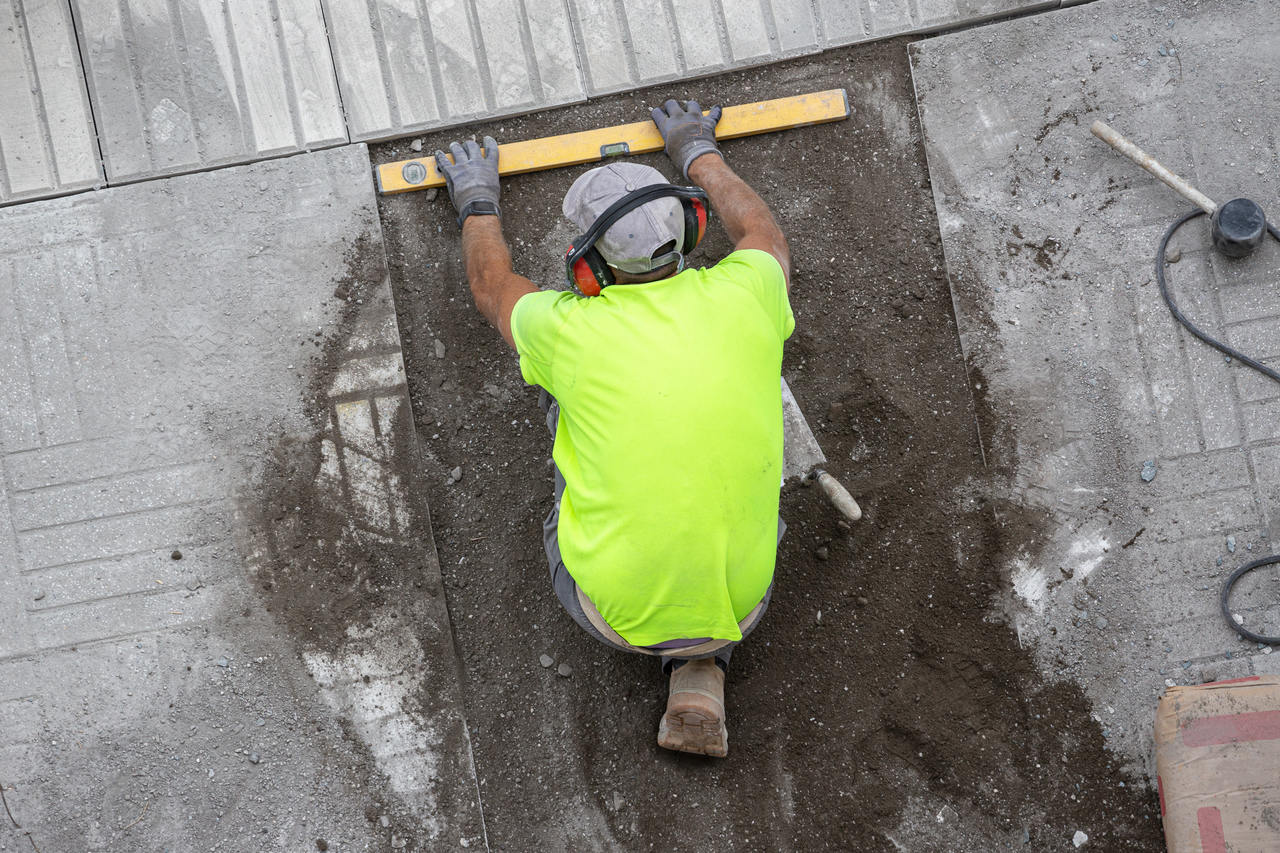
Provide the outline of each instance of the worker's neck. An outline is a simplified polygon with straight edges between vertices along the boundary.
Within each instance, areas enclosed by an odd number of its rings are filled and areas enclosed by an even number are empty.
[[[642,274],[633,274],[625,271],[610,267],[615,283],[620,284],[648,283],[669,277],[677,272],[678,264],[674,262],[656,270]]]

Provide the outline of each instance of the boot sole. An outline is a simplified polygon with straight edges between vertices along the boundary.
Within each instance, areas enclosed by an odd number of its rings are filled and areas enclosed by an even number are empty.
[[[726,757],[728,753],[728,732],[723,720],[696,709],[667,710],[660,722],[657,740],[659,746],[669,750],[698,754],[711,757]]]

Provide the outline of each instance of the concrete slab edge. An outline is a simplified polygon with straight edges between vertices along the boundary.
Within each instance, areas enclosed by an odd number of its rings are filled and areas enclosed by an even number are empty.
[[[804,47],[702,69],[692,73],[676,73],[648,78],[615,86],[588,88],[585,95],[541,104],[525,103],[515,108],[487,113],[474,113],[398,128],[391,132],[357,133],[350,129],[350,120],[346,121],[350,140],[336,138],[312,145],[302,150],[286,150],[268,153],[248,160],[235,159],[208,163],[109,181],[101,180],[60,186],[0,200],[0,208],[35,200],[66,196],[110,186],[122,186],[154,179],[205,172],[231,165],[268,160],[355,143],[373,143],[405,138],[424,133],[463,127],[476,123],[516,117],[548,109],[586,103],[593,98],[626,92],[661,84],[701,80],[727,72],[768,65],[821,53],[827,50],[909,35],[932,35],[1082,4],[1093,0],[1044,0],[1040,3],[1010,12],[998,12],[934,24],[877,32],[868,37],[846,40],[819,34],[817,43]],[[574,39],[575,62],[585,79],[582,46]],[[86,74],[86,84],[92,92],[94,82]],[[105,164],[105,157],[99,156],[99,164]],[[91,119],[98,120],[90,107]]]

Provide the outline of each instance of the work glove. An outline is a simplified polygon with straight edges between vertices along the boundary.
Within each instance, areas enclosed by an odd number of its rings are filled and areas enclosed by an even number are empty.
[[[665,143],[665,151],[674,164],[688,180],[688,167],[696,157],[706,153],[715,153],[722,156],[715,139],[715,128],[721,116],[721,106],[714,106],[705,117],[697,101],[687,101],[683,109],[676,100],[670,99],[661,107],[652,109],[651,115]]]
[[[458,213],[457,221],[460,228],[468,216],[475,214],[486,215],[500,215],[498,200],[500,193],[498,163],[498,145],[492,137],[485,136],[483,156],[479,144],[473,140],[468,140],[463,144],[454,141],[450,146],[453,157],[452,164],[443,151],[437,150],[434,154],[438,171],[444,175],[450,197]]]

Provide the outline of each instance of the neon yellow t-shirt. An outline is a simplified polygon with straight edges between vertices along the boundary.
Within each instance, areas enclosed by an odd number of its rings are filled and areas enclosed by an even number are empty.
[[[657,283],[614,285],[591,299],[551,290],[522,296],[512,312],[512,331],[525,381],[545,387],[561,404],[553,457],[565,480],[558,531],[564,566],[613,629],[634,646],[687,638],[742,639],[737,623],[764,597],[774,571],[783,444],[780,378],[783,342],[795,328],[782,270],[771,254],[741,249],[711,268],[687,270]]]

